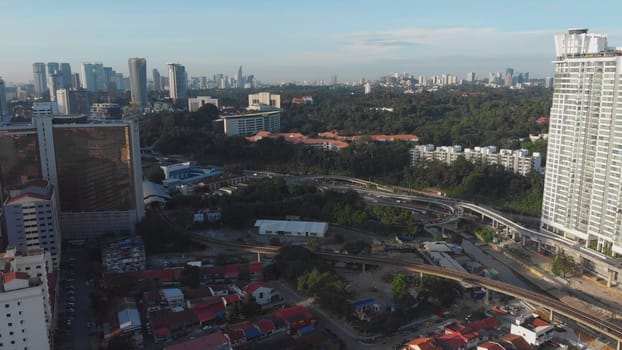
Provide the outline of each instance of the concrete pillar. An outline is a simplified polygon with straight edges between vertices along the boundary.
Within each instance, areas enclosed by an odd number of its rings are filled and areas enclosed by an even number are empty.
[[[490,301],[490,299],[489,301],[490,296],[488,288],[485,289],[484,303],[485,305],[489,305]]]
[[[443,226],[441,226],[441,233],[444,234],[445,234],[445,227]]]
[[[537,251],[540,253],[542,250],[542,243],[539,241],[537,241]]]
[[[526,235],[523,235],[521,238],[521,245],[524,247],[525,246],[527,242],[527,238]]]
[[[622,344],[621,346],[622,342],[619,340],[617,340],[617,342],[616,349],[618,350],[622,350]]]
[[[614,272],[615,271],[610,270],[608,270],[607,287],[611,288],[613,284]]]
[[[365,273],[366,271],[366,266],[364,262],[362,265],[362,272]]]
[[[483,213],[482,215],[481,213],[481,221],[483,222],[485,218]]]
[[[261,262],[261,253],[259,252],[257,252],[257,262]]]
[[[554,313],[552,309],[551,308],[549,316],[549,320],[552,322],[554,322]]]

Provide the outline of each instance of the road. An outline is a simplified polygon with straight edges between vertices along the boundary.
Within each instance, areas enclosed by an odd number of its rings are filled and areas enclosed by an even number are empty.
[[[66,287],[71,286],[75,286],[75,316],[72,320],[72,324],[67,330],[71,330],[72,336],[70,337],[72,346],[67,348],[86,350],[91,349],[91,343],[89,333],[89,329],[87,326],[90,321],[90,304],[89,287],[85,285],[85,281],[89,278],[89,257],[86,249],[78,248],[67,248],[63,254],[63,259],[72,259],[67,264],[73,268],[61,269],[61,275],[66,279],[72,279],[75,281],[67,280],[60,283],[61,290],[60,294],[61,298],[57,305],[64,313],[65,307]],[[71,271],[74,271],[74,276]]]

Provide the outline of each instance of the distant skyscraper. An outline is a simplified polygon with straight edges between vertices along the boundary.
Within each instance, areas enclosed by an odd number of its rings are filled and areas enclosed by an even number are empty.
[[[470,82],[474,82],[475,80],[475,76],[476,76],[474,72],[468,72],[466,76],[466,81]]]
[[[129,67],[130,79],[131,101],[136,108],[140,110],[146,106],[148,102],[147,95],[147,87],[146,58],[130,58],[128,61]]]
[[[58,89],[57,92],[57,98],[58,110],[59,114],[69,115],[73,115],[80,114],[88,115],[90,111],[90,107],[88,97],[88,92],[83,89]]]
[[[72,87],[71,74],[72,76],[70,64],[68,63],[61,63],[60,66],[60,70],[62,77],[62,88],[66,88],[67,89]]]
[[[237,79],[236,77],[237,82],[236,83],[238,88],[244,88],[244,83],[242,67],[240,64],[237,74]]]
[[[43,95],[43,94],[47,89],[46,64],[44,63],[37,62],[39,63],[33,63],[33,73],[34,83],[35,95],[39,97]]]
[[[75,73],[71,74],[71,85],[70,87],[74,89],[79,89],[82,87],[80,81],[80,77],[79,73]]]
[[[370,82],[366,82],[364,85],[364,93],[366,94],[370,94],[372,91],[371,83]]]
[[[62,88],[63,82],[63,78],[62,73],[58,70],[54,70],[53,72],[48,75],[48,86],[50,94],[50,100],[52,101],[56,101],[56,91],[61,88]]]
[[[152,75],[154,84],[154,90],[157,91],[161,91],[161,79],[160,74],[158,70],[154,68],[152,71]]]
[[[55,72],[60,71],[60,67],[59,63],[55,62],[48,62],[47,65],[47,72],[49,76]]]
[[[553,87],[553,77],[545,77],[545,88],[549,88]]]
[[[96,91],[96,81],[94,67],[93,63],[82,63],[81,70],[81,76],[80,74],[82,88],[84,88],[90,91]]]
[[[107,90],[106,77],[103,64],[101,63],[95,63],[93,66],[94,73],[95,77],[95,91],[103,91]]]
[[[591,248],[607,254],[622,254],[622,148],[622,90],[620,86],[620,72],[622,68],[622,53],[607,45],[607,36],[602,34],[590,34],[587,29],[570,29],[567,34],[555,36],[556,59],[555,64],[555,85],[551,109],[541,224],[543,230],[561,235],[578,243],[586,248]],[[580,260],[589,260],[589,254]],[[591,265],[583,262],[584,268]]]
[[[169,96],[173,99],[183,99],[187,98],[187,78],[184,66],[179,64],[168,64],[169,74]]]
[[[6,96],[6,92],[5,85],[4,81],[0,78],[0,123],[3,122],[9,122],[10,118],[9,111],[8,113],[8,108]]]

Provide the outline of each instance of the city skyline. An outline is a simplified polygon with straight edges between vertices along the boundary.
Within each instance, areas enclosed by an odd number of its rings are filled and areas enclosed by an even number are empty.
[[[611,42],[622,42],[622,30],[616,28],[616,14],[622,5],[611,1],[603,13],[603,7],[580,2],[542,2],[528,1],[510,5],[487,0],[466,4],[456,1],[440,1],[422,4],[400,1],[379,4],[371,1],[357,2],[299,4],[293,7],[284,1],[270,1],[259,4],[237,1],[206,6],[198,1],[187,1],[180,5],[188,9],[180,26],[168,24],[165,33],[160,29],[170,21],[165,1],[122,3],[116,0],[106,3],[111,8],[122,8],[119,12],[110,12],[106,21],[100,20],[106,13],[98,4],[67,0],[60,4],[36,1],[26,3],[10,0],[3,5],[5,17],[0,27],[13,35],[2,44],[4,54],[1,74],[7,82],[27,82],[32,80],[32,62],[70,62],[76,68],[83,62],[103,62],[127,75],[127,57],[145,57],[150,64],[147,68],[164,71],[168,62],[179,62],[186,66],[189,76],[210,76],[220,72],[234,77],[239,64],[265,82],[276,83],[282,81],[327,79],[336,73],[341,80],[373,79],[392,72],[405,72],[428,74],[452,73],[462,77],[469,71],[475,71],[480,78],[489,71],[501,71],[508,67],[531,72],[534,77],[552,76],[554,53],[551,49],[552,35],[572,27],[585,27],[596,33],[608,33]],[[72,18],[72,26],[49,20],[56,15]],[[24,28],[19,20],[27,12],[35,24]],[[235,17],[236,26],[227,25]],[[19,26],[21,31],[10,30]],[[117,25],[108,26],[111,20]]]

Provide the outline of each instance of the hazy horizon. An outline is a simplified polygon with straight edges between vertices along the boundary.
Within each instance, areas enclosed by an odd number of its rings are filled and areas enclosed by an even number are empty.
[[[167,75],[166,64],[172,62],[184,64],[189,76],[211,76],[219,73],[234,76],[240,64],[244,67],[244,74],[252,74],[262,82],[330,80],[335,73],[340,81],[372,79],[395,72],[408,72],[415,75],[454,74],[463,79],[468,71],[476,72],[479,78],[486,78],[488,72],[504,71],[507,66],[518,72],[530,72],[531,77],[552,76],[554,53],[553,36],[573,27],[586,27],[592,32],[609,34],[609,46],[622,46],[622,29],[616,26],[622,3],[610,1],[594,4],[576,1],[523,1],[511,4],[494,1],[438,1],[422,3],[410,1],[377,2],[368,0],[333,3],[324,0],[297,4],[281,0],[254,2],[235,1],[208,3],[196,0],[171,3],[159,0],[126,2],[111,0],[105,3],[74,0],[61,0],[56,2],[5,0],[0,27],[6,38],[1,44],[0,74],[6,82],[25,83],[33,80],[32,62],[70,62],[73,72],[79,72],[81,62],[99,62],[127,75],[129,57],[145,57],[149,72],[156,67],[163,76]]]

